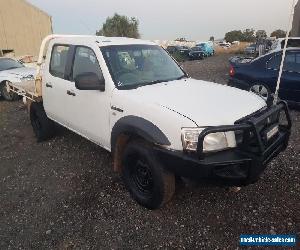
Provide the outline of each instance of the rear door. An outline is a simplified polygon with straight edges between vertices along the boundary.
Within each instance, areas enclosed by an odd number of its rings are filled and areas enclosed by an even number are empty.
[[[279,74],[279,71],[281,63],[282,58],[282,54],[281,52],[277,52],[268,60],[266,64],[267,68],[267,74],[263,75],[262,78],[272,91],[273,92],[275,92],[278,78]],[[283,73],[282,76],[279,91],[279,97],[284,100],[290,100],[290,94],[289,96],[290,89],[290,85],[291,85],[288,79],[290,77],[288,72],[286,70],[286,62],[288,59],[288,55],[287,55],[285,60]]]
[[[262,82],[264,82],[271,90],[274,93],[276,89],[277,80],[278,78],[281,61],[282,57],[281,53],[274,53],[267,62],[266,65],[266,74],[263,72],[262,71],[261,78]],[[280,86],[279,93],[279,97],[282,99],[286,100],[287,96],[286,95],[285,87],[285,83],[286,82],[282,81]]]
[[[282,88],[283,94],[287,100],[294,102],[300,102],[300,52],[296,51],[289,51],[286,56],[284,65],[284,69],[282,77],[282,82],[283,86]]]
[[[283,71],[280,86],[279,93],[279,97],[284,100],[295,102],[300,102],[300,52],[296,51],[287,51],[285,59]],[[272,91],[275,91],[277,81],[279,74],[279,70],[282,57],[282,53],[278,53],[271,57],[267,64],[267,68],[268,74],[267,74],[269,81]]]
[[[70,45],[66,44],[53,44],[53,47],[50,44],[46,62],[47,68],[44,69],[43,76],[43,104],[48,117],[69,128],[69,123],[67,107],[66,93],[69,87],[70,82],[67,80],[66,69],[67,61],[70,54]]]

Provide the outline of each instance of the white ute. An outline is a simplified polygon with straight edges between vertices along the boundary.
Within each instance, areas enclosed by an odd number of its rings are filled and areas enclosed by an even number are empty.
[[[213,83],[191,79],[165,50],[151,42],[126,38],[110,38],[104,37],[51,35],[42,42],[36,77],[30,88],[20,88],[20,85],[11,84],[9,89],[27,98],[31,122],[38,141],[46,140],[52,137],[55,131],[54,123],[58,123],[113,153],[114,170],[121,173],[125,184],[131,195],[139,204],[151,209],[159,208],[171,199],[175,190],[175,176],[207,180],[227,185],[248,185],[258,180],[267,163],[285,149],[288,143],[291,126],[290,118],[286,104],[282,102],[267,106],[262,98],[252,93]]]

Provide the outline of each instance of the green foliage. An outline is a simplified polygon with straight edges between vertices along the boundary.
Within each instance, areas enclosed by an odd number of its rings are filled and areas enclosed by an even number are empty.
[[[255,33],[254,29],[247,29],[243,31],[239,30],[234,30],[226,33],[225,36],[225,40],[228,42],[238,41],[247,42],[251,42],[255,41]]]
[[[255,40],[255,30],[253,29],[247,29],[243,31],[243,36],[241,41],[246,42],[254,42]]]
[[[129,18],[126,16],[118,15],[117,13],[112,17],[108,17],[100,30],[96,32],[96,35],[100,36],[115,37],[125,37],[136,38],[140,38],[139,29],[139,21],[135,18]]]
[[[241,30],[232,30],[234,31],[227,32],[225,35],[225,40],[228,42],[232,43],[234,41],[241,41],[243,37],[243,34]]]
[[[271,33],[271,37],[281,38],[285,38],[286,36],[286,32],[280,29],[279,29],[277,30],[276,30]]]
[[[211,36],[209,40],[210,41],[214,42],[215,39],[214,36]]]
[[[257,30],[256,33],[256,39],[262,39],[267,38],[267,34],[265,30]]]

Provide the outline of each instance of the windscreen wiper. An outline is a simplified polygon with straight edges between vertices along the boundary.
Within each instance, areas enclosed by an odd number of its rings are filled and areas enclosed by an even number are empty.
[[[156,80],[148,82],[135,85],[134,88],[138,88],[141,87],[155,84],[163,82],[165,82],[165,80]]]
[[[184,79],[189,77],[187,75],[183,75],[179,77],[174,80],[179,80]]]

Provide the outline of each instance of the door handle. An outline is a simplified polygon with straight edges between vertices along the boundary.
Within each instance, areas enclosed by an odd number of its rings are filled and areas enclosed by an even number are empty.
[[[72,91],[68,90],[67,93],[68,95],[72,96],[76,96],[76,94]]]
[[[53,87],[51,83],[46,83],[46,87],[51,88]]]

